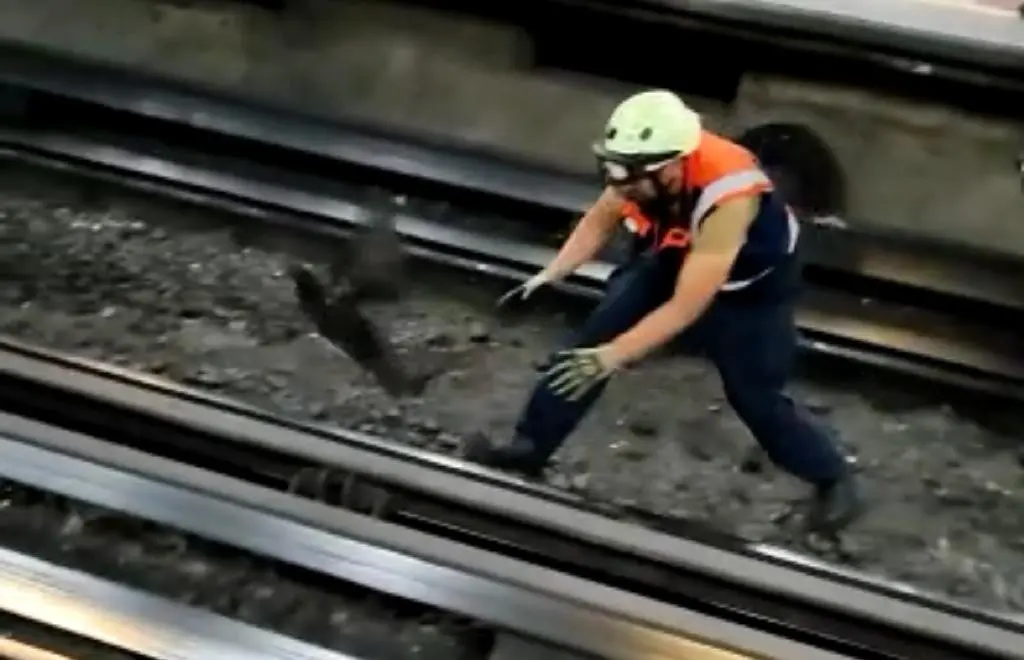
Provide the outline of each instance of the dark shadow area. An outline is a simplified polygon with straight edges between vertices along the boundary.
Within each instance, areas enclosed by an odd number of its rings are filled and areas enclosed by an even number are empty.
[[[680,92],[727,102],[735,100],[741,77],[752,72],[777,73],[809,81],[857,86],[907,98],[936,101],[995,116],[1014,116],[1024,97],[1024,81],[1010,71],[966,69],[960,63],[929,58],[929,75],[922,75],[914,69],[919,59],[901,51],[899,42],[888,47],[867,49],[835,41],[820,42],[805,34],[777,29],[753,30],[725,20],[694,20],[679,16],[671,17],[642,9],[565,0],[557,2],[477,3],[464,0],[435,0],[428,5],[459,13],[510,22],[529,34],[533,44],[535,66],[542,69],[557,69],[599,76],[642,85],[665,86]],[[406,0],[412,4],[429,4],[419,0]]]

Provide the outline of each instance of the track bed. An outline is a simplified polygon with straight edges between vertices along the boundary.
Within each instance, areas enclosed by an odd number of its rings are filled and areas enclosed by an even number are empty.
[[[238,247],[221,216],[31,170],[12,167],[0,182],[0,261],[9,274],[0,280],[0,331],[29,341],[126,365],[244,399],[291,416],[326,420],[452,454],[468,432],[508,433],[535,375],[534,366],[572,319],[551,310],[512,322],[494,317],[490,306],[500,286],[462,274],[421,267],[402,302],[376,305],[374,312],[412,365],[442,371],[423,398],[392,402],[347,360],[308,335],[310,329],[296,309],[284,271],[291,258],[282,251]],[[1024,479],[1014,442],[957,415],[951,408],[899,393],[900,406],[893,405],[894,391],[860,392],[808,381],[796,384],[797,395],[831,420],[862,468],[874,503],[870,513],[844,536],[842,551],[815,548],[796,528],[774,522],[803,489],[763,462],[742,426],[724,406],[716,375],[702,361],[674,358],[632,369],[610,386],[607,398],[563,451],[549,479],[557,485],[669,515],[689,516],[746,537],[821,556],[988,607],[1024,611]]]
[[[212,544],[174,530],[9,482],[3,484],[0,514],[0,546],[152,593],[321,646],[371,660],[474,660],[485,657],[487,636],[470,625],[438,612],[318,576],[282,568],[274,563],[234,549]],[[58,638],[54,647],[70,652],[92,645]],[[105,655],[79,655],[117,660],[135,656],[104,650]]]

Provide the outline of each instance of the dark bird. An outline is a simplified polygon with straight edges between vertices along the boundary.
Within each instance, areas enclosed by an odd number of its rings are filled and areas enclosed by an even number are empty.
[[[404,256],[391,216],[382,214],[371,219],[368,229],[348,244],[341,257],[331,265],[331,284],[325,284],[306,266],[293,266],[290,271],[300,308],[312,322],[321,336],[350,357],[364,369],[372,373],[382,387],[392,396],[416,395],[422,392],[430,378],[426,375],[418,376],[407,373],[400,364],[390,344],[359,307],[363,301],[399,298],[403,290]]]
[[[332,297],[327,288],[310,269],[302,266],[293,266],[290,273],[301,310],[312,322],[321,336],[352,359],[364,369],[372,373],[380,385],[392,396],[416,395],[422,392],[428,381],[428,377],[409,375],[401,366],[388,341],[382,336],[374,325],[360,310],[355,296],[348,292]]]
[[[336,285],[346,288],[357,301],[395,299],[399,298],[404,288],[405,272],[405,258],[394,222],[393,215],[381,212],[370,218],[366,229],[345,246],[340,257],[331,264],[331,277]]]

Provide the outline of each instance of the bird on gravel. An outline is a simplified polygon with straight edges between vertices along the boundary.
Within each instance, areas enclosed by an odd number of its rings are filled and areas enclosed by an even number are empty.
[[[412,375],[403,368],[388,341],[360,308],[360,303],[369,300],[398,298],[401,291],[401,268],[404,258],[392,223],[378,217],[366,233],[356,238],[345,251],[343,258],[331,265],[331,285],[323,283],[309,267],[294,265],[289,271],[300,308],[316,327],[319,335],[353,359],[362,368],[374,375],[380,385],[392,396],[419,395],[430,379],[429,375]]]
[[[345,246],[340,257],[331,264],[330,273],[335,285],[345,287],[354,301],[391,300],[398,299],[404,289],[405,271],[405,257],[392,215],[383,212],[379,212],[369,218],[366,229]]]

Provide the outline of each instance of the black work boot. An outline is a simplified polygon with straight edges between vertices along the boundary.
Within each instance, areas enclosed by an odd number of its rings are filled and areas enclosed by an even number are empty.
[[[536,449],[532,442],[522,437],[516,437],[511,444],[503,446],[495,446],[484,434],[476,434],[467,439],[462,456],[467,460],[487,467],[505,471],[516,472],[530,478],[541,477],[546,461],[538,458]]]
[[[865,507],[859,485],[853,472],[849,471],[835,481],[817,486],[808,519],[809,526],[812,531],[835,534],[841,531],[858,518],[863,512]]]

